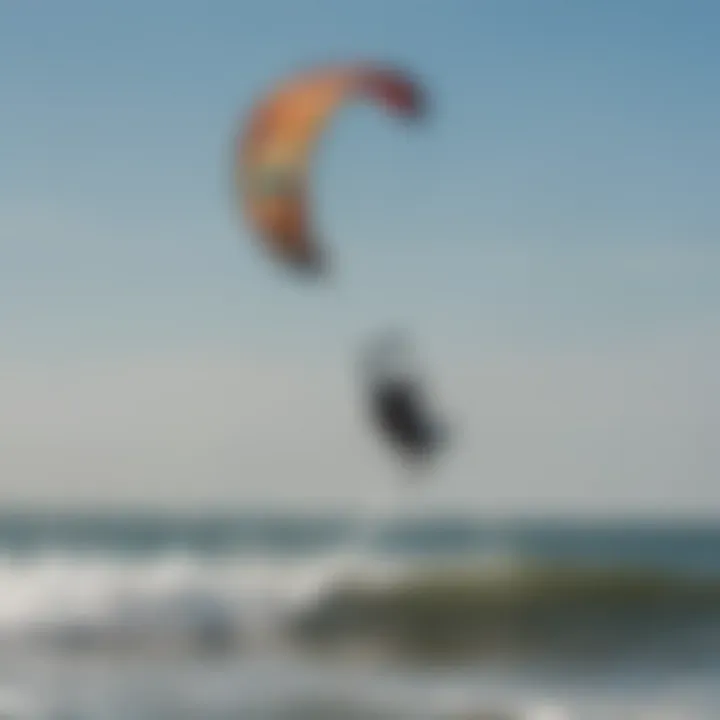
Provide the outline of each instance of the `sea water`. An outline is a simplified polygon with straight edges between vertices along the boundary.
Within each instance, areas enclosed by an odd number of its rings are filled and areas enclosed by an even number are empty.
[[[7,512],[0,517],[0,717],[79,720],[279,718],[500,718],[609,720],[664,718],[715,720],[720,717],[720,623],[712,616],[682,628],[671,623],[645,644],[591,663],[564,662],[552,651],[526,658],[483,655],[482,661],[431,665],[385,661],[380,655],[347,662],[303,652],[282,643],[282,619],[316,601],[326,579],[324,558],[339,557],[353,530],[352,519],[249,513],[232,516],[197,516],[142,513],[28,514]],[[354,571],[377,583],[392,584],[410,567],[451,563],[488,575],[534,562],[563,562],[575,566],[658,570],[682,577],[720,577],[720,529],[710,524],[565,521],[487,521],[456,516],[388,522],[362,557],[354,557]]]

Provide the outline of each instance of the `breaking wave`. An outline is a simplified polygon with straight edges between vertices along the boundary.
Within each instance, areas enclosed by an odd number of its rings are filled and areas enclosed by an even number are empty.
[[[670,636],[677,654],[679,630],[701,637],[717,651],[720,645],[720,582],[680,577],[651,571],[541,565],[501,554],[457,563],[357,558],[341,567],[319,561],[238,557],[209,558],[177,553],[145,558],[123,558],[53,553],[28,557],[7,556],[0,560],[0,642],[39,642],[65,649],[170,647],[174,650],[239,652],[270,637],[313,647],[372,641],[378,648],[419,656],[435,653],[560,651],[567,653],[579,647],[601,649],[611,641],[651,641],[657,649],[664,634]]]

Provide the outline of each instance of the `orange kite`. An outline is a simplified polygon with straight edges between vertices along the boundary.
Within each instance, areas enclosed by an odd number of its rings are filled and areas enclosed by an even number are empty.
[[[241,135],[238,151],[237,179],[244,212],[253,230],[276,257],[291,267],[309,273],[320,273],[324,266],[324,258],[312,226],[308,201],[310,165],[318,137],[336,111],[347,101],[361,97],[370,99],[395,114],[414,118],[420,116],[424,109],[423,95],[419,85],[404,72],[387,68],[356,64],[357,65],[323,67],[301,73],[282,83],[255,106]]]

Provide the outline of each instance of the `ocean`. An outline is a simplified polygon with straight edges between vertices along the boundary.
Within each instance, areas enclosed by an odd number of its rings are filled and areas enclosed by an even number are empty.
[[[360,547],[351,540],[360,522],[349,517],[254,513],[203,516],[138,513],[33,514],[7,511],[0,516],[0,717],[76,720],[375,718],[502,718],[522,720],[635,720],[655,718],[720,719],[720,526],[697,522],[489,520],[447,515],[388,520]]]

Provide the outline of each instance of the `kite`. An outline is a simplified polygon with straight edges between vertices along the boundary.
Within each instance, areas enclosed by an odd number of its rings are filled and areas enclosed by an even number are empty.
[[[313,223],[310,199],[312,157],[323,131],[338,110],[351,100],[368,99],[395,115],[413,119],[423,116],[425,105],[423,91],[417,82],[403,71],[379,66],[356,64],[326,66],[299,73],[284,81],[259,100],[241,131],[237,151],[236,180],[244,215],[256,236],[271,254],[287,266],[310,276],[321,275],[326,268],[325,255]]]

